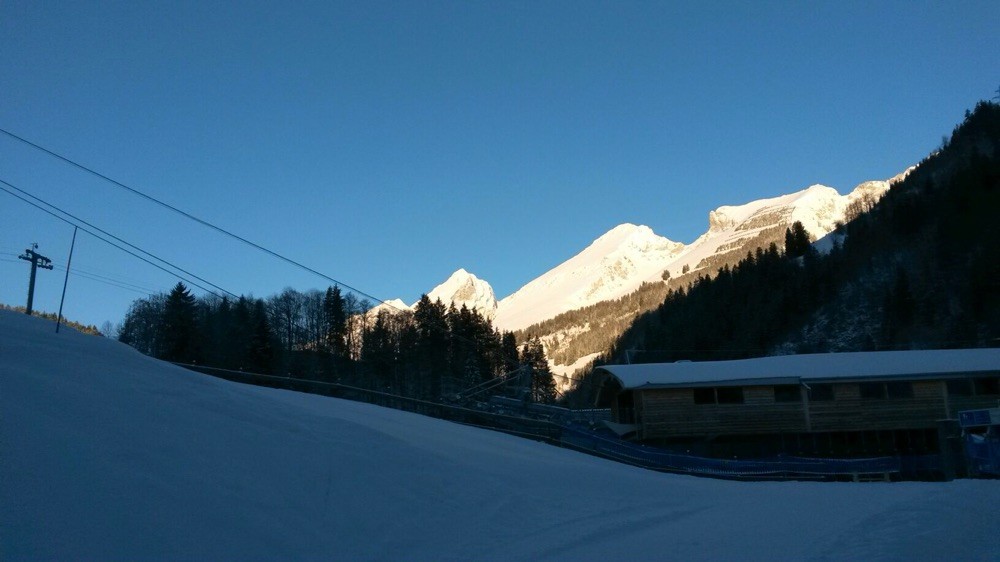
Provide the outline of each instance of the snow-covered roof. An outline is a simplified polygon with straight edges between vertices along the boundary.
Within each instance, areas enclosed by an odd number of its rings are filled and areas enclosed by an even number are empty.
[[[988,372],[1000,372],[1000,348],[977,349],[861,352],[791,355],[727,361],[685,362],[627,365],[606,365],[598,368],[617,378],[624,389],[652,388],[682,386],[716,386],[758,384],[796,384],[803,381],[820,382],[831,380],[881,378],[923,378],[955,376]]]

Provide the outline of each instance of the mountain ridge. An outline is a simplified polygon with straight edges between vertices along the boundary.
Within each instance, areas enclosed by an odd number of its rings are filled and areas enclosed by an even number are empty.
[[[602,352],[595,347],[611,343],[609,338],[583,334],[596,329],[620,333],[635,317],[664,296],[669,289],[682,287],[702,276],[713,276],[719,268],[734,265],[749,253],[773,243],[783,247],[785,230],[795,222],[801,222],[814,241],[823,238],[861,209],[869,208],[894,185],[904,179],[913,167],[889,179],[864,181],[842,196],[834,187],[815,184],[794,192],[735,205],[722,205],[708,212],[708,230],[687,245],[656,234],[650,227],[626,222],[615,226],[594,240],[578,253],[527,283],[512,294],[498,300],[488,282],[461,268],[426,294],[433,300],[440,299],[445,305],[466,306],[489,318],[499,330],[516,332],[520,341],[535,335],[543,341],[554,374],[562,377],[568,387],[571,373],[581,367],[581,359]],[[555,330],[541,328],[559,317],[573,317],[569,312],[602,309],[581,324],[578,317]],[[647,294],[634,297],[625,309],[616,310],[613,304],[643,290]],[[583,346],[576,340],[585,336],[591,343]]]
[[[879,198],[894,184],[904,179],[911,168],[889,179],[862,182],[843,196],[834,188],[820,184],[814,184],[795,192],[736,205],[719,206],[708,213],[708,229],[690,244],[680,243],[655,233],[650,227],[626,222],[613,227],[570,258],[530,281],[511,294],[498,300],[490,283],[461,267],[426,294],[433,300],[439,298],[446,304],[465,305],[492,319],[501,330],[520,330],[568,311],[624,296],[646,282],[664,281],[663,273],[668,270],[671,276],[683,274],[684,265],[693,270],[707,266],[706,258],[728,249],[742,247],[739,243],[766,228],[801,222],[814,239],[822,238],[844,220],[847,209],[857,201]],[[399,307],[400,299],[391,299],[392,306]],[[552,298],[556,292],[563,298]],[[530,308],[534,314],[525,313]]]

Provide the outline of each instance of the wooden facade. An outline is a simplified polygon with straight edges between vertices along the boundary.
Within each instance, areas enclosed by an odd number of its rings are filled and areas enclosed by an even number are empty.
[[[1000,364],[993,370],[934,374],[815,378],[780,377],[748,379],[699,380],[689,384],[648,382],[628,388],[613,376],[602,395],[615,397],[610,403],[613,421],[635,429],[625,437],[649,444],[678,447],[689,452],[714,456],[787,454],[841,456],[937,453],[940,421],[956,419],[958,411],[994,407],[1000,403]]]
[[[1000,395],[989,393],[970,396],[949,396],[945,380],[893,381],[894,384],[907,385],[912,389],[912,396],[861,396],[860,383],[833,383],[833,400],[810,401],[810,392],[803,387],[799,400],[776,401],[775,386],[726,387],[742,390],[743,402],[727,403],[695,403],[695,388],[646,389],[623,392],[612,409],[613,421],[638,425],[638,437],[643,440],[677,437],[689,437],[713,434],[750,434],[935,428],[938,420],[951,419],[961,410],[995,407]],[[627,412],[630,406],[635,415]]]

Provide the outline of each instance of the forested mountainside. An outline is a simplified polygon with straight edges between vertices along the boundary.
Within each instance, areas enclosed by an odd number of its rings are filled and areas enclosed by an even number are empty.
[[[861,213],[833,233],[831,248],[825,254],[788,236],[789,247],[783,250],[776,244],[746,255],[735,267],[723,266],[715,277],[702,276],[689,287],[670,291],[661,305],[641,316],[600,359],[600,363],[737,359],[773,354],[890,349],[922,349],[1000,346],[1000,223],[996,216],[1000,206],[1000,105],[981,101],[946,142],[867,211]],[[593,384],[581,384],[573,399],[588,404]]]
[[[547,357],[558,372],[558,366],[571,365],[579,359],[589,355],[605,353],[636,320],[640,315],[655,308],[672,292],[682,291],[698,280],[713,276],[721,269],[735,267],[747,253],[777,243],[784,244],[786,224],[765,229],[758,234],[743,241],[738,248],[703,258],[694,270],[686,269],[679,275],[674,277],[665,272],[663,283],[655,282],[643,283],[637,291],[616,299],[604,301],[582,308],[560,314],[555,317],[514,332],[518,342],[538,339],[543,342]],[[557,377],[557,382],[566,387],[571,386],[578,373],[562,372],[563,378]],[[582,370],[590,369],[586,365]]]

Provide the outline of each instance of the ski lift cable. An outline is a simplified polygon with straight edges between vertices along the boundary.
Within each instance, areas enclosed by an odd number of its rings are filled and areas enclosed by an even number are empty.
[[[126,242],[112,235],[105,233],[109,236],[177,270],[173,271],[121,246],[70,220],[0,185],[0,190],[60,220],[76,227],[95,238],[123,251],[142,261],[207,292],[221,298],[219,294],[190,279],[186,275],[204,282],[235,298],[239,298],[234,294],[197,276],[167,261]],[[86,224],[99,231],[103,231],[44,201],[35,197],[0,178],[0,183],[21,192],[54,209]]]

